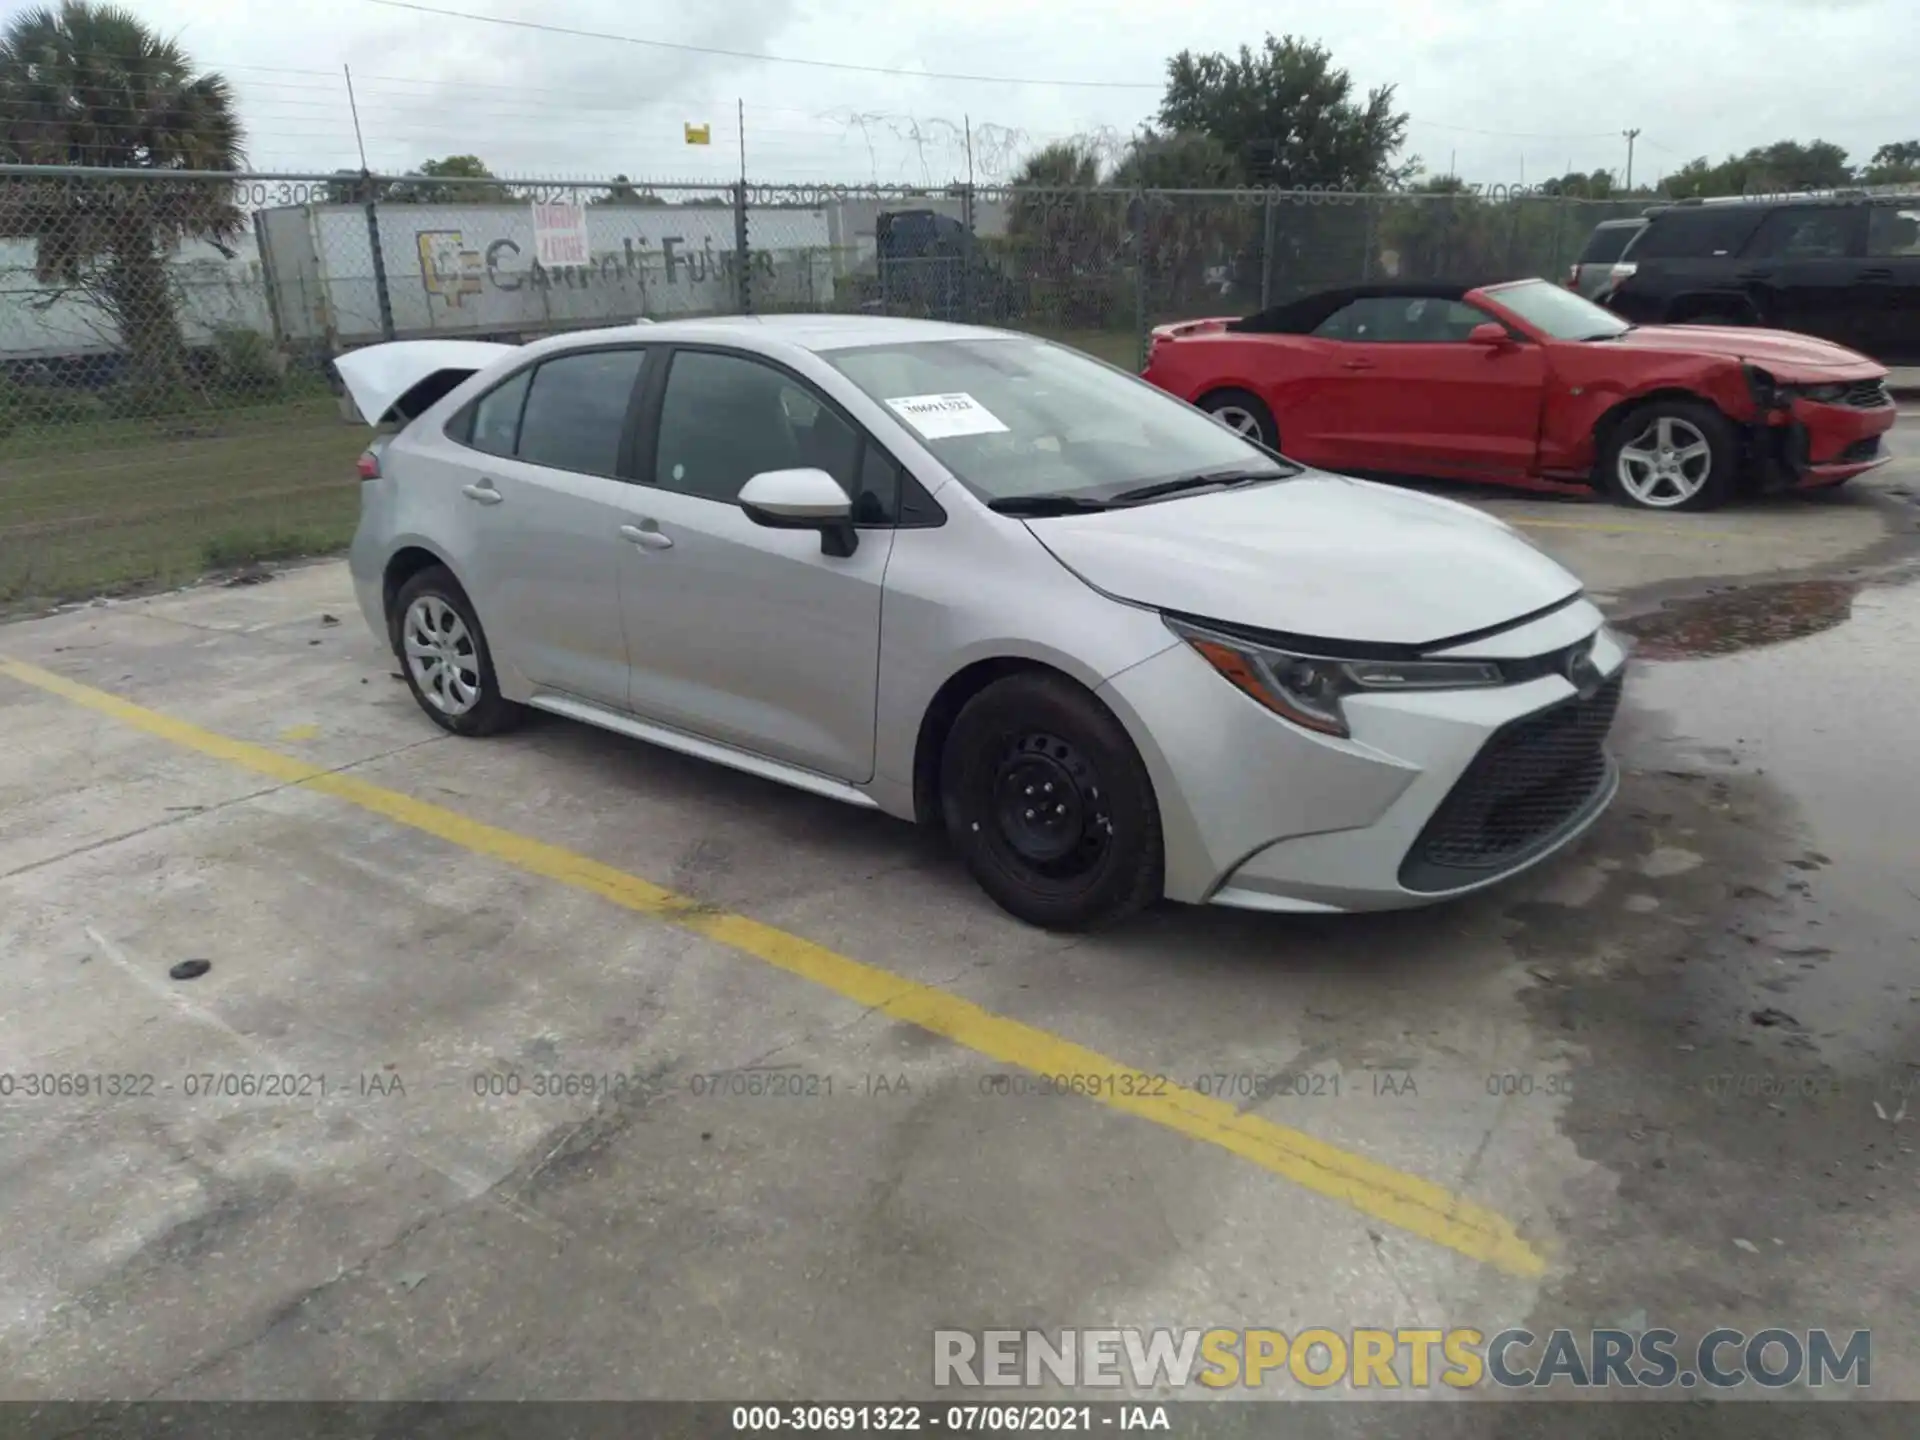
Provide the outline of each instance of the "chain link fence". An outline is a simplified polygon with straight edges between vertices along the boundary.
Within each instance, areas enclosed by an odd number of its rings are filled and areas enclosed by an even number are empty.
[[[826,311],[922,317],[1020,328],[1137,369],[1153,325],[1207,315],[1242,314],[1319,287],[1381,279],[1562,277],[1599,220],[1638,212],[1644,202],[1296,192],[738,184],[725,186],[371,176],[107,172],[0,166],[0,609],[9,612],[194,578],[208,571],[337,550],[349,539],[358,507],[354,459],[367,438],[330,369],[338,354],[383,340],[443,337],[517,342],[570,329],[702,315]]]

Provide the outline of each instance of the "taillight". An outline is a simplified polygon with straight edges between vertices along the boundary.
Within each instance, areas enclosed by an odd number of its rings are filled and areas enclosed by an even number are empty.
[[[1575,264],[1570,267],[1567,279],[1565,283],[1567,288],[1574,289],[1578,288],[1580,277],[1580,264]]]
[[[357,470],[360,478],[363,482],[378,479],[382,476],[377,454],[370,449],[362,452],[357,461]]]

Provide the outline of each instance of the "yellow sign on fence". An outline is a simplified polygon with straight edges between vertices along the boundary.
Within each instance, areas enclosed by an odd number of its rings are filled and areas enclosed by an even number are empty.
[[[709,145],[711,141],[711,128],[709,124],[695,125],[689,122],[684,125],[685,142],[690,145]]]

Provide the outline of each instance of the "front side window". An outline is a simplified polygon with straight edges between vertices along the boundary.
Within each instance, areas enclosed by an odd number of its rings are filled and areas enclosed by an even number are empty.
[[[1622,257],[1633,262],[1667,259],[1705,259],[1731,256],[1739,250],[1760,222],[1761,209],[1751,206],[1693,206],[1664,211],[1633,239]]]
[[[525,462],[583,474],[613,476],[618,474],[621,444],[630,405],[645,357],[644,349],[622,349],[567,354],[545,361],[534,372],[519,428],[517,457]]]
[[[771,366],[741,355],[686,350],[674,356],[661,409],[652,484],[731,505],[748,480],[765,471],[815,467],[831,474],[852,497],[858,483],[862,436],[856,429],[803,384]]]
[[[1444,298],[1401,295],[1358,298],[1332,315],[1313,331],[1314,337],[1362,343],[1455,343],[1464,341],[1474,328],[1494,318],[1466,302]]]
[[[827,351],[823,357],[895,418],[975,494],[989,501],[1039,495],[1073,495],[1092,499],[1157,482],[1217,471],[1285,477],[1298,472],[1209,417],[1148,384],[1059,345],[1012,336],[927,341]]]

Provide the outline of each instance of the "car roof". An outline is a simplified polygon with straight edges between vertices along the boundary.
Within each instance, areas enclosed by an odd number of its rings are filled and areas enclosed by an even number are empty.
[[[773,349],[785,345],[817,353],[882,345],[990,338],[1034,338],[992,328],[926,320],[858,314],[800,313],[763,315],[731,315],[658,321],[644,320],[631,325],[572,332],[535,342],[529,349],[564,349],[579,345],[632,341],[745,344],[750,349]]]
[[[1357,300],[1375,298],[1392,298],[1458,300],[1484,284],[1448,281],[1400,282],[1341,287],[1320,291],[1285,302],[1228,324],[1226,330],[1249,333],[1302,334],[1310,332],[1336,311]]]

